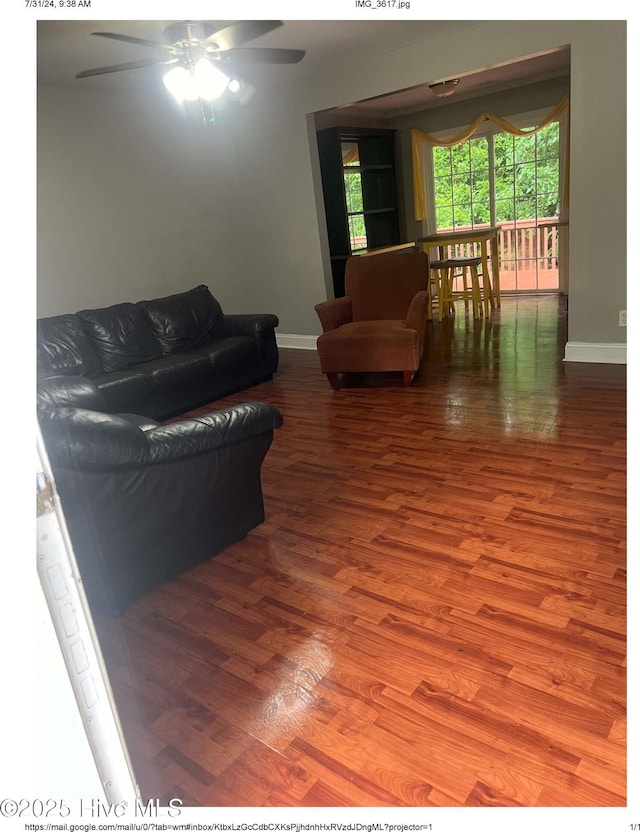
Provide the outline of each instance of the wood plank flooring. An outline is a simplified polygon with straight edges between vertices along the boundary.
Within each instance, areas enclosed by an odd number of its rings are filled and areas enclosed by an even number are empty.
[[[566,317],[562,298],[506,298],[489,321],[474,322],[459,311],[454,320],[430,325],[428,353],[412,388],[403,388],[401,375],[344,378],[340,392],[331,391],[313,351],[281,350],[281,370],[273,380],[196,412],[252,399],[277,405],[285,418],[262,469],[267,521],[229,549],[134,603],[119,620],[96,622],[137,776],[144,798],[180,798],[189,806],[501,806],[622,806],[626,804],[626,387],[624,366],[564,364]]]

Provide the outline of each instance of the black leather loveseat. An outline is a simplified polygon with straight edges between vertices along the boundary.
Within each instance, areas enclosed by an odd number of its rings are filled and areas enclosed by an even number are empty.
[[[272,377],[278,366],[278,350],[274,334],[279,319],[273,314],[223,314],[220,304],[204,284],[185,292],[137,303],[122,303],[103,308],[39,319],[37,323],[38,379],[54,376],[81,376],[91,379],[103,396],[106,411],[114,413],[124,411],[162,419],[259,383]]]
[[[117,613],[141,594],[213,555],[239,539],[264,520],[260,467],[272,442],[274,430],[283,423],[280,412],[266,403],[252,402],[223,409],[201,417],[163,425],[143,415],[105,413],[104,396],[89,378],[57,376],[41,381],[38,391],[38,417],[86,593],[94,612]]]

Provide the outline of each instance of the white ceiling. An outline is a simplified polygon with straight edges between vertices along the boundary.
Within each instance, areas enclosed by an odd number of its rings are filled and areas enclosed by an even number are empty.
[[[391,51],[431,37],[437,37],[460,27],[473,25],[473,21],[374,21],[324,21],[285,21],[283,26],[247,44],[253,46],[305,49],[306,56],[299,64],[251,67],[244,72],[247,81],[278,84],[346,65],[377,52]],[[161,41],[163,28],[171,21],[151,20],[98,21],[94,20],[39,20],[37,34],[38,85],[72,86],[81,85],[95,89],[105,89],[143,91],[162,70],[162,66],[145,68],[80,79],[74,77],[80,71],[154,56],[154,49],[91,36],[91,32],[106,31]],[[567,48],[535,56],[527,56],[502,66],[490,67],[462,77],[452,100],[470,98],[526,83],[569,74],[570,54]],[[426,85],[445,78],[425,78],[425,84],[390,95],[355,104],[350,109],[357,114],[381,117],[442,105],[442,100],[435,97]],[[218,29],[232,21],[209,21]]]

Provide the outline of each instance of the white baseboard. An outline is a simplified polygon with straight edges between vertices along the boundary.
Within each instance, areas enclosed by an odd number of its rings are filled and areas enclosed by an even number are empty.
[[[576,342],[567,342],[565,346],[565,352],[564,361],[571,362],[621,364],[627,364],[627,347],[626,343],[598,343]]]
[[[600,343],[578,342],[566,342],[564,361],[571,362],[627,364],[627,345],[623,343]],[[279,348],[316,350],[317,336],[276,333],[276,341]]]
[[[290,334],[284,334],[276,333],[276,343],[279,348],[304,349],[307,350],[316,350],[317,336],[300,335]]]

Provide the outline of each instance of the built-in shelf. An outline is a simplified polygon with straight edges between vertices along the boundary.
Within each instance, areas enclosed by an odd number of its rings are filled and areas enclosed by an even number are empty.
[[[400,244],[397,185],[395,161],[395,130],[345,128],[337,127],[318,131],[317,137],[335,297],[344,296],[344,275],[348,256],[366,253]],[[360,181],[355,184],[353,180],[345,186],[345,174],[360,173]],[[354,245],[350,234],[350,226],[356,236]],[[344,165],[345,159],[358,163]],[[361,202],[362,210],[352,209]],[[349,211],[347,207],[347,188],[349,193]]]
[[[389,206],[387,207],[376,208],[355,212],[347,212],[347,216],[357,216],[363,214],[366,216],[368,215],[381,213],[394,212],[397,210],[395,206]]]
[[[370,171],[389,170],[393,170],[394,166],[390,164],[382,164],[378,165],[349,165],[343,166],[343,172],[365,172]]]

